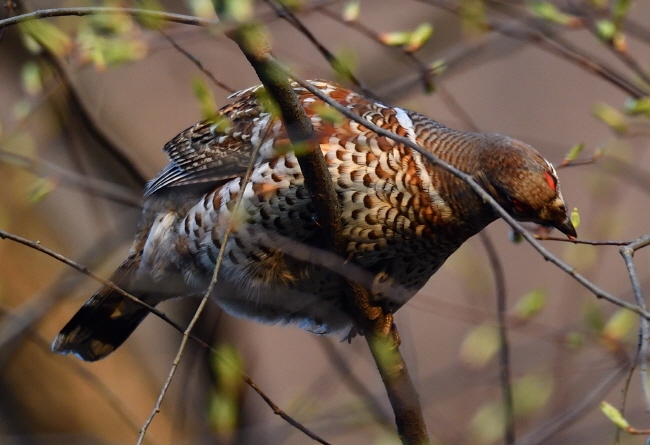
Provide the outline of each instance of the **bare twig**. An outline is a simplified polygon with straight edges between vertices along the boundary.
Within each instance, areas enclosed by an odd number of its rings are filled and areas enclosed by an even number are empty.
[[[188,59],[218,87],[229,93],[234,93],[235,89],[232,88],[217,79],[212,72],[205,68],[201,61],[189,52],[180,46],[172,36],[160,29],[159,32],[174,48]]]
[[[340,14],[335,13],[324,7],[318,7],[317,10],[322,14],[350,28],[355,30],[381,45],[391,50],[398,51],[418,68],[419,76],[425,91],[432,91],[434,87],[432,70],[425,64],[412,52],[407,51],[402,47],[396,47],[385,44],[378,33],[371,28],[364,25],[358,21],[350,22],[346,22]]]
[[[486,23],[486,30],[494,31],[511,38],[531,43],[548,52],[566,59],[592,73],[606,80],[633,97],[638,98],[643,97],[648,93],[640,88],[632,81],[592,55],[586,53],[558,35],[543,23],[537,20],[527,20],[524,27],[519,25],[513,26],[492,22]],[[459,4],[448,0],[417,0],[442,9],[456,15],[461,15],[461,10]],[[520,16],[510,13],[513,19],[524,20]]]
[[[320,42],[307,26],[304,25],[282,1],[276,0],[265,0],[265,2],[271,6],[279,17],[285,20],[290,24],[308,39],[331,66],[333,70],[349,80],[362,92],[369,97],[377,99],[378,97],[374,92],[357,78],[355,74],[330,51],[324,44]]]
[[[330,339],[323,338],[318,338],[318,343],[327,355],[328,361],[339,373],[345,385],[359,397],[366,405],[379,424],[383,426],[389,425],[391,419],[388,418],[381,408],[381,404],[363,382],[355,375],[353,370],[335,347]]]
[[[510,368],[510,349],[508,340],[507,313],[507,297],[505,283],[505,277],[498,254],[487,232],[481,231],[480,237],[488,256],[494,276],[497,299],[497,313],[500,343],[499,356],[500,381],[503,400],[505,417],[504,434],[506,444],[513,444],[515,440],[515,423]]]
[[[103,198],[133,208],[141,208],[141,196],[129,188],[97,178],[88,177],[75,173],[57,165],[42,159],[29,157],[3,150],[0,149],[0,163],[5,163],[28,171],[41,178],[49,178],[57,184],[75,189],[91,195],[97,197]]]
[[[31,12],[0,20],[0,29],[4,28],[28,21],[54,17],[71,16],[84,16],[102,14],[115,14],[122,15],[127,14],[135,17],[149,19],[178,23],[209,28],[219,26],[219,21],[204,19],[199,17],[144,9],[116,7],[72,7],[70,8],[58,8],[38,10]]]
[[[136,297],[128,293],[111,282],[100,277],[92,272],[85,266],[79,264],[54,251],[43,246],[37,241],[32,241],[0,229],[0,239],[6,239],[14,241],[36,250],[49,256],[73,268],[121,294],[123,296],[142,306],[154,314],[174,327],[181,332],[184,330],[177,324],[167,317],[164,313],[142,301]]]
[[[555,241],[566,242],[576,244],[581,244],[597,246],[601,245],[614,246],[626,246],[634,241],[609,241],[586,240],[575,238],[577,239],[571,239],[551,236],[543,235],[534,235],[535,239],[542,241]]]
[[[650,312],[638,306],[622,300],[600,288],[587,279],[573,268],[546,249],[537,241],[534,235],[528,232],[522,225],[506,212],[490,194],[485,191],[471,176],[443,161],[409,139],[384,129],[361,117],[333,100],[309,83],[296,77],[293,77],[296,82],[329,105],[345,116],[363,125],[379,135],[387,137],[416,151],[429,160],[434,165],[439,166],[462,180],[487,203],[492,206],[499,215],[503,219],[531,245],[546,260],[551,262],[593,293],[596,297],[604,299],[616,305],[630,310],[650,320]]]
[[[620,249],[620,252],[626,265],[630,279],[635,299],[638,305],[644,309],[647,307],[643,296],[635,265],[633,258],[635,252],[644,247],[650,246],[650,235],[646,235]],[[646,406],[646,410],[650,412],[650,382],[648,382],[648,365],[649,353],[650,329],[648,320],[642,317],[640,321],[639,332],[639,354],[641,385],[643,390]]]
[[[565,410],[559,413],[551,419],[516,441],[514,445],[538,445],[544,443],[556,434],[571,425],[578,419],[585,415],[595,406],[600,403],[602,399],[613,387],[625,373],[627,367],[623,366],[618,368],[605,377],[599,384],[593,387],[591,391],[580,400]]]
[[[0,322],[0,352],[5,356],[11,345],[16,344],[23,334],[31,329],[33,325],[46,315],[51,308],[63,298],[73,292],[81,282],[81,276],[70,268],[66,268],[54,283],[31,297],[19,307],[12,308],[11,317]],[[114,233],[104,234],[87,252],[81,256],[83,264],[88,264],[92,267],[96,266],[104,256],[106,252],[114,248],[119,239]],[[0,368],[4,364],[0,358]]]

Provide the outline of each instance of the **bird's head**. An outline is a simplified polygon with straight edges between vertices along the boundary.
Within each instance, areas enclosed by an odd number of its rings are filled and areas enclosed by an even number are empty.
[[[554,167],[533,148],[522,142],[500,135],[489,135],[488,143],[481,154],[481,175],[486,183],[486,188],[506,211],[518,221],[535,223],[548,227],[555,227],[570,238],[576,238],[577,234],[568,214]]]

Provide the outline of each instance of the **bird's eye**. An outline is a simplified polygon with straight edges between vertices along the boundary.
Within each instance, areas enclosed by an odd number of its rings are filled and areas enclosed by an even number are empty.
[[[554,177],[548,172],[545,172],[546,181],[553,191],[556,191],[556,181]]]
[[[515,213],[519,215],[523,215],[527,213],[530,209],[530,207],[523,203],[515,199],[511,198],[509,198],[510,203],[514,212]]]

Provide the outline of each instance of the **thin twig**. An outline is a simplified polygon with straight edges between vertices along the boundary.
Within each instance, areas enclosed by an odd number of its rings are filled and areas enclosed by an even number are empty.
[[[42,159],[25,156],[0,149],[0,162],[23,169],[41,178],[48,178],[58,185],[66,186],[72,189],[79,190],[92,196],[103,198],[133,208],[141,208],[141,196],[137,194],[131,189],[118,184],[97,178],[87,177],[76,173]]]
[[[545,241],[555,241],[566,242],[576,244],[581,244],[597,246],[625,246],[635,241],[629,241],[625,240],[621,241],[607,241],[587,240],[576,238],[577,239],[572,239],[536,234],[534,236],[536,240]]]
[[[407,51],[402,47],[397,47],[388,45],[383,42],[379,34],[373,29],[364,25],[357,21],[349,22],[344,20],[340,14],[335,13],[324,7],[317,7],[316,10],[322,14],[350,28],[355,30],[384,47],[394,51],[398,51],[418,68],[421,81],[425,91],[432,91],[434,87],[433,76],[432,70],[412,52]]]
[[[524,29],[519,25],[515,27],[494,22],[486,23],[486,30],[494,31],[511,38],[531,43],[548,52],[566,59],[582,67],[588,71],[608,81],[635,98],[644,97],[647,93],[633,82],[605,63],[579,49],[553,32],[544,24],[535,20],[528,20]],[[417,0],[421,2],[434,6],[456,15],[461,15],[461,9],[458,3],[445,0]],[[523,20],[520,16],[510,13],[511,17],[517,20]]]
[[[367,387],[364,382],[357,378],[354,372],[338,350],[333,345],[331,340],[326,338],[318,338],[318,343],[327,355],[329,363],[339,372],[344,384],[362,400],[369,409],[375,419],[380,425],[385,427],[390,424],[390,420],[381,408],[381,404]]]
[[[120,288],[110,281],[104,279],[93,273],[85,266],[79,264],[52,250],[41,245],[39,241],[33,241],[0,229],[0,239],[6,239],[14,241],[43,253],[65,264],[94,279],[103,285],[108,287],[145,308],[158,317],[170,324],[182,333],[184,331],[181,327],[170,319],[161,311],[151,306]]]
[[[10,349],[10,345],[16,344],[18,339],[51,310],[51,308],[63,298],[73,292],[81,282],[81,276],[69,268],[65,268],[53,284],[33,295],[19,307],[12,308],[12,319],[0,321],[0,352],[4,353]],[[89,264],[92,269],[105,257],[106,252],[111,250],[121,239],[113,233],[106,233],[90,249],[81,256],[83,264]],[[0,358],[0,368],[4,364]]]
[[[204,19],[199,17],[137,8],[109,7],[72,7],[70,8],[62,8],[44,9],[26,13],[0,20],[0,29],[4,28],[28,21],[49,18],[67,16],[84,16],[102,14],[113,14],[122,15],[127,14],[139,18],[151,19],[209,28],[216,27],[220,24],[218,20]]]
[[[636,251],[644,247],[650,246],[650,235],[646,235],[619,250],[623,258],[628,271],[635,299],[638,305],[645,309],[647,307],[643,296],[633,257]],[[648,382],[648,365],[649,353],[650,331],[649,321],[642,317],[640,321],[639,332],[639,356],[641,384],[643,390],[646,407],[646,411],[650,412],[650,382]]]
[[[178,331],[183,334],[185,339],[186,330],[171,320],[163,313],[155,308],[150,306],[121,289],[111,282],[103,279],[91,272],[85,267],[55,252],[40,245],[40,243],[26,239],[2,230],[0,230],[0,239],[8,239],[32,248],[56,259],[90,277],[146,308],[157,316],[165,321]],[[258,393],[273,410],[273,412],[298,429],[313,439],[325,445],[329,444],[316,435],[280,409],[254,383],[250,377],[238,369],[238,371],[246,383]],[[202,340],[188,333],[188,338],[193,340],[203,347],[208,348],[209,350],[223,358],[215,349]]]
[[[545,248],[536,240],[535,235],[531,234],[517,221],[504,210],[492,196],[488,193],[475,181],[471,175],[465,173],[440,159],[409,139],[398,135],[374,124],[336,102],[309,83],[292,74],[294,80],[304,88],[348,118],[363,125],[372,131],[382,136],[389,138],[414,150],[419,153],[434,165],[442,168],[462,180],[487,203],[517,232],[546,260],[551,262],[593,293],[596,297],[604,299],[616,305],[630,310],[650,320],[650,313],[645,309],[622,300],[600,288],[584,277],[571,266],[560,259]]]
[[[602,399],[614,386],[625,373],[627,367],[619,367],[607,376],[587,394],[580,400],[565,410],[559,413],[549,420],[516,441],[514,445],[538,445],[544,443],[548,443],[547,440],[559,432],[571,425],[577,420],[585,415],[595,406],[602,401]]]
[[[201,61],[189,52],[180,46],[172,36],[160,29],[159,32],[174,48],[188,59],[218,87],[231,94],[237,91],[217,79],[212,72],[205,68]]]
[[[282,1],[274,0],[265,0],[265,2],[271,6],[279,17],[285,20],[308,39],[309,41],[325,59],[329,63],[333,70],[349,80],[366,95],[377,100],[378,96],[374,92],[357,78],[355,74],[330,51],[324,44],[320,42],[307,26],[304,25]],[[318,8],[322,13],[322,8]]]
[[[640,79],[650,88],[650,77],[636,59],[627,52],[626,51],[622,51],[615,47],[613,40],[604,40],[599,34],[595,20],[592,13],[587,9],[582,7],[570,12],[579,14],[588,29],[594,38],[604,43],[606,47],[634,73]]]
[[[510,370],[510,348],[508,338],[507,315],[507,298],[504,272],[497,252],[489,236],[486,231],[480,231],[480,238],[486,251],[494,275],[497,298],[497,310],[499,337],[500,348],[499,351],[499,371],[505,418],[505,444],[513,444],[515,440],[515,424],[512,388]]]

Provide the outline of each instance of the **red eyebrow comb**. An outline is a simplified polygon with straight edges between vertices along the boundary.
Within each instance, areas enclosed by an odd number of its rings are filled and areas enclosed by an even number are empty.
[[[555,191],[556,189],[556,184],[554,179],[552,176],[549,172],[545,172],[545,175],[547,182],[551,188],[551,189]]]

